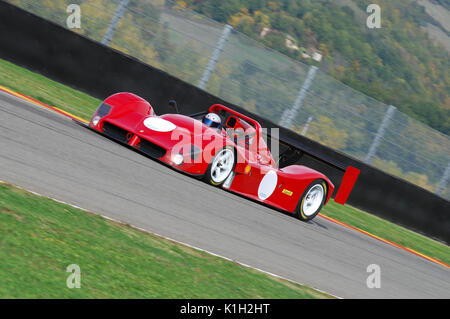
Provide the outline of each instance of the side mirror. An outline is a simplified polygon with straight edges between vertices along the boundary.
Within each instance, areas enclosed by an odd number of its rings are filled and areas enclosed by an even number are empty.
[[[168,103],[169,108],[170,108],[176,112],[176,113],[180,113],[178,109],[177,104],[175,100],[170,100]]]

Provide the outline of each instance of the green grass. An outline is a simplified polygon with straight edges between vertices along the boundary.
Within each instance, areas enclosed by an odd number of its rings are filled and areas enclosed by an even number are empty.
[[[129,226],[110,221],[101,217],[43,197],[37,196],[20,189],[4,184],[0,184],[0,232],[1,236],[0,265],[0,298],[331,298],[329,296],[309,288],[276,278],[232,262],[135,229]],[[71,274],[66,272],[66,267],[71,264],[77,264],[81,269],[81,288],[68,289],[66,285],[67,277]]]
[[[334,218],[349,225],[353,226],[398,244],[439,260],[450,265],[450,247],[444,244],[395,224],[347,205],[343,206],[331,201],[324,208],[321,213],[324,215]]]
[[[2,75],[0,78],[0,84],[14,90],[32,97],[50,105],[55,106],[88,120],[100,102],[100,101],[85,94],[71,88],[50,80],[42,76],[0,59],[0,71]],[[417,251],[424,254],[450,264],[450,247],[446,245],[369,214],[363,212],[349,206],[343,206],[330,202],[323,210],[323,214],[337,219],[350,225],[364,230],[381,237]]]
[[[89,120],[101,101],[88,95],[40,75],[1,59],[0,60],[0,85],[31,97],[51,106],[56,106],[79,117]]]

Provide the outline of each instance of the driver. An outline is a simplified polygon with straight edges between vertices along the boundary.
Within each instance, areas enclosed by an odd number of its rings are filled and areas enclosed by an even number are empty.
[[[219,115],[215,113],[207,113],[209,114],[205,115],[202,121],[203,123],[212,128],[215,128],[220,129],[221,127],[221,119]]]

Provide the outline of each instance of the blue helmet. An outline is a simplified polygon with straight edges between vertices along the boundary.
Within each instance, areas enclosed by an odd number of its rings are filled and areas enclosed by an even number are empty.
[[[209,113],[203,118],[202,122],[208,126],[212,128],[220,128],[221,126],[221,120],[220,116],[215,113]]]

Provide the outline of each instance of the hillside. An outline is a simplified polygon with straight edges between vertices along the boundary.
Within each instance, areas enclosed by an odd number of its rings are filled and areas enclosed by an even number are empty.
[[[393,104],[400,110],[442,132],[450,135],[450,74],[449,52],[445,49],[445,39],[449,34],[447,20],[449,1],[443,0],[393,1],[339,0],[335,1],[317,0],[281,0],[277,1],[257,0],[186,0],[176,2],[221,22],[230,24],[238,30],[293,58],[308,64],[318,64],[322,70],[352,87],[388,104]],[[367,14],[366,9],[369,4],[378,1],[381,7],[381,29],[368,29],[366,25]],[[320,63],[312,59],[314,53],[320,53],[323,57]],[[287,46],[286,38],[291,42]]]
[[[405,113],[445,133],[450,133],[449,65],[448,52],[424,31],[431,27],[447,36],[444,8],[434,0],[418,0],[428,4],[427,10],[412,0],[402,3],[383,1],[381,28],[369,30],[366,26],[367,15],[365,5],[355,0],[313,1],[287,0],[283,2],[236,0],[222,2],[209,0],[174,3],[168,0],[131,0],[116,30],[110,46],[190,83],[198,84],[223,30],[223,25],[185,8],[190,7],[222,22],[227,22],[249,36],[233,32],[208,82],[206,91],[234,104],[244,106],[247,110],[277,122],[287,107],[295,101],[309,67],[294,60],[317,65],[324,72],[318,72],[292,127],[298,133],[361,160],[365,159],[388,106],[369,97],[395,105],[401,112],[396,112],[375,155],[371,164],[389,173],[407,180],[433,192],[437,190],[448,163],[450,146],[448,137],[406,116]],[[81,4],[83,27],[74,31],[101,42],[120,1],[100,0],[84,1],[76,0]],[[50,0],[40,5],[29,0],[8,0],[16,5],[66,27],[66,7],[74,0]],[[329,77],[327,73],[368,95],[362,94]],[[440,194],[448,199],[450,188],[445,186]],[[276,50],[268,50],[260,45],[262,41]],[[314,118],[305,133],[306,122]],[[294,59],[289,58],[276,51],[284,52]]]

